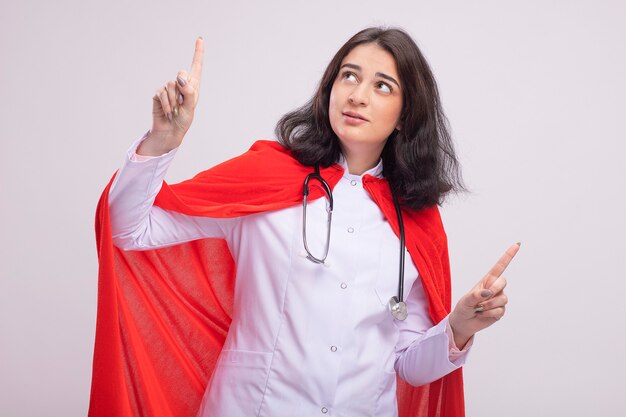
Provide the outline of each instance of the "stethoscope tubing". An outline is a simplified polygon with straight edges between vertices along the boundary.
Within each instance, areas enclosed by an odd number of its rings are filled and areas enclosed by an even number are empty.
[[[319,166],[316,164],[314,172],[307,175],[304,181],[303,190],[303,219],[302,228],[303,242],[307,259],[317,264],[324,264],[329,252],[332,220],[332,214],[334,206],[332,190],[326,181],[321,177]],[[307,202],[309,194],[309,183],[311,179],[318,180],[322,185],[327,196],[327,232],[325,248],[322,257],[318,258],[313,255],[308,247],[306,223],[307,207]],[[391,189],[392,198],[396,212],[398,223],[400,239],[400,249],[398,291],[397,296],[391,297],[388,305],[393,317],[399,320],[405,320],[408,314],[406,304],[403,300],[404,286],[405,252],[405,233],[402,213],[399,201],[395,193]]]
[[[329,251],[331,226],[332,222],[332,213],[334,208],[333,195],[329,185],[323,178],[320,173],[319,165],[315,165],[315,172],[307,175],[304,182],[303,191],[303,219],[302,228],[303,242],[308,259],[313,262],[319,264],[324,264]],[[307,236],[306,229],[307,200],[309,193],[309,189],[308,184],[311,179],[316,179],[321,183],[324,188],[328,198],[327,213],[327,233],[325,249],[322,257],[318,258],[313,255],[309,249],[306,236]]]
[[[399,229],[400,241],[400,249],[399,272],[398,295],[398,301],[403,303],[404,281],[405,259],[405,233],[403,221],[403,217],[401,212],[401,208],[396,194],[391,190],[392,197],[396,211]]]

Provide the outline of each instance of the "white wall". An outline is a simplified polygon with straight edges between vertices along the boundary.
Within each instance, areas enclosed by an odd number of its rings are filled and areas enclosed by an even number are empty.
[[[128,145],[150,127],[151,97],[156,88],[190,63],[195,36],[203,35],[206,47],[204,76],[197,118],[167,179],[174,183],[247,148],[254,139],[271,138],[275,122],[284,113],[308,99],[332,54],[353,32],[372,24],[399,25],[410,32],[427,56],[438,79],[471,193],[453,200],[443,208],[450,244],[456,299],[476,282],[509,244],[521,239],[523,248],[508,271],[510,304],[506,318],[479,336],[466,369],[467,415],[485,417],[624,415],[617,401],[623,390],[626,303],[622,301],[626,289],[622,250],[625,232],[624,117],[626,90],[626,8],[623,1],[442,1],[252,2],[78,1],[32,2],[1,0],[0,15],[0,416],[79,416],[87,413],[96,306],[96,258],[93,230],[94,209],[100,192],[121,160]]]

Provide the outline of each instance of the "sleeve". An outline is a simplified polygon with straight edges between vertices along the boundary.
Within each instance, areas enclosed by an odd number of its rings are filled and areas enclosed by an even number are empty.
[[[461,351],[455,345],[453,335],[446,316],[439,324],[433,326],[426,307],[427,299],[419,278],[415,282],[406,300],[409,315],[406,320],[397,322],[400,332],[398,343],[396,347],[396,356],[395,369],[400,377],[412,385],[419,386],[432,382],[442,377],[464,365],[469,351],[473,343],[473,336]]]
[[[124,250],[144,250],[173,245],[193,240],[210,237],[226,239],[229,244],[233,229],[239,223],[239,219],[219,219],[190,216],[165,210],[152,205],[160,189],[167,171],[177,151],[177,148],[161,156],[151,157],[137,155],[135,151],[140,143],[147,137],[147,133],[143,137],[134,143],[128,151],[123,164],[116,176],[109,192],[109,203],[113,244]]]

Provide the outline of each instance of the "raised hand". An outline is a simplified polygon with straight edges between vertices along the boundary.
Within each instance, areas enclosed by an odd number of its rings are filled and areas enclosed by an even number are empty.
[[[175,80],[168,81],[163,87],[159,88],[153,97],[153,122],[149,135],[141,144],[137,150],[137,154],[156,156],[166,153],[180,145],[193,120],[195,108],[198,102],[204,49],[202,38],[197,38],[191,68],[188,74],[185,70],[179,71]]]
[[[483,278],[464,296],[460,299],[449,317],[449,323],[452,329],[457,347],[462,348],[475,333],[493,324],[503,316],[508,299],[503,290],[506,286],[506,280],[502,275],[505,270],[520,248],[520,243],[511,246]]]

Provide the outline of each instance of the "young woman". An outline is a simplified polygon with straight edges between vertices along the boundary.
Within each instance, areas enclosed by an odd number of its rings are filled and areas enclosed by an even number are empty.
[[[204,40],[198,39],[190,73],[182,71],[153,97],[153,125],[149,132],[132,146],[108,193],[112,242],[119,248],[132,251],[167,247],[206,238],[223,238],[235,263],[232,319],[215,365],[199,408],[198,416],[285,416],[297,415],[394,416],[398,414],[397,390],[402,386],[401,415],[463,416],[462,383],[458,369],[463,365],[474,334],[503,317],[507,301],[502,273],[520,246],[514,244],[483,279],[450,311],[450,290],[446,240],[436,207],[448,192],[462,188],[456,159],[432,73],[416,45],[406,33],[397,29],[368,28],[354,35],[333,57],[311,102],[281,118],[276,129],[279,143],[257,142],[248,153],[174,187],[162,183],[165,173],[191,124],[199,94]],[[199,405],[193,398],[185,406],[146,406],[138,393],[131,395],[134,407],[156,407],[162,415],[170,415],[166,409],[188,410]],[[396,375],[413,386],[423,386],[419,394],[406,397],[404,384],[396,386]],[[194,262],[187,251],[185,256],[172,261],[177,269]],[[180,360],[183,368],[203,358]],[[123,341],[120,349],[127,357],[130,350]],[[123,266],[110,265],[112,275]],[[158,280],[156,270],[145,275]],[[144,389],[138,383],[133,392]]]

